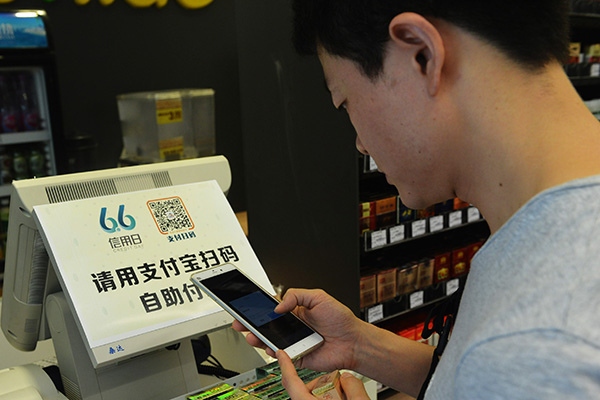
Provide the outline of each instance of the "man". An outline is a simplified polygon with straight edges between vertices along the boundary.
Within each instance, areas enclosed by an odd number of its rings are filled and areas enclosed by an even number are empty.
[[[318,53],[334,106],[346,110],[357,132],[357,149],[373,157],[389,182],[397,188],[403,203],[412,208],[421,208],[456,196],[477,206],[489,224],[492,236],[473,260],[452,335],[430,382],[426,382],[434,350],[428,346],[410,341],[356,319],[350,311],[322,291],[289,290],[276,312],[294,311],[326,338],[323,346],[301,360],[301,366],[318,370],[352,369],[400,391],[416,397],[424,384],[426,399],[532,399],[595,398],[600,392],[600,326],[596,312],[600,307],[600,175],[600,124],[584,105],[561,68],[568,44],[567,0],[488,1],[410,0],[295,0],[295,46],[303,52]],[[296,375],[289,359],[281,350],[278,354],[285,385],[294,400],[310,398],[310,393]],[[353,377],[344,377],[341,382],[348,399],[365,397],[364,390]],[[263,347],[254,336],[248,334],[248,343]]]

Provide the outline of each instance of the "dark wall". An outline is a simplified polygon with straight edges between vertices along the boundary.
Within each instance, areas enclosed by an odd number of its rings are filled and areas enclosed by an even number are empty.
[[[58,75],[65,135],[86,134],[95,138],[97,146],[90,162],[90,169],[116,167],[122,148],[121,133],[116,100],[116,94],[133,92],[183,88],[211,88],[215,89],[216,111],[217,153],[225,155],[230,161],[233,178],[229,199],[236,211],[245,210],[243,159],[235,21],[234,0],[216,0],[207,7],[194,10],[185,9],[174,0],[170,0],[165,7],[134,8],[122,0],[117,0],[109,6],[103,6],[96,0],[82,6],[76,5],[73,0],[58,0],[49,3],[41,0],[15,0],[4,7],[42,9],[47,11],[57,59]]]
[[[286,287],[322,288],[359,313],[359,250],[357,209],[358,205],[358,153],[355,146],[356,136],[347,116],[332,107],[331,96],[325,88],[322,69],[316,57],[299,56],[291,45],[291,0],[236,0],[244,141],[247,183],[248,225],[251,243],[272,282]]]

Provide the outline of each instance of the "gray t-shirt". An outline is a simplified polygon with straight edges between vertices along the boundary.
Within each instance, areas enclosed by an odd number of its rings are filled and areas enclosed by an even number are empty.
[[[600,399],[600,175],[570,182],[539,194],[522,207],[482,248],[473,260],[454,329],[425,397],[429,400],[470,399]]]

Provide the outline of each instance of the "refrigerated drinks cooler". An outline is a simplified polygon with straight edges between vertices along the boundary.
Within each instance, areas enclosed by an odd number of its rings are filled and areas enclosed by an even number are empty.
[[[0,168],[0,197],[10,195],[10,184],[13,179],[23,179],[48,175],[54,175],[62,171],[61,159],[56,151],[61,149],[60,141],[62,134],[61,130],[57,90],[55,61],[46,24],[46,15],[44,11],[0,12]]]
[[[64,158],[61,154],[62,148],[62,128],[56,76],[55,58],[47,26],[47,19],[44,11],[10,11],[0,9],[0,245],[0,250],[4,250],[11,180],[52,175],[64,172]],[[0,251],[0,261],[3,265],[3,251]],[[0,283],[3,267],[0,263]]]

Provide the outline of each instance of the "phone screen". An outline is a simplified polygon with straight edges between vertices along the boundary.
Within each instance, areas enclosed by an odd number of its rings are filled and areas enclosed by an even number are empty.
[[[267,338],[276,346],[281,349],[285,349],[304,338],[309,336],[315,332],[291,313],[279,314],[273,312],[278,303],[270,296],[264,292],[254,283],[239,271],[233,270],[204,279],[202,283],[219,298],[239,314],[259,332]]]

